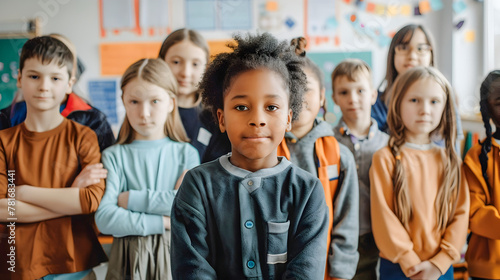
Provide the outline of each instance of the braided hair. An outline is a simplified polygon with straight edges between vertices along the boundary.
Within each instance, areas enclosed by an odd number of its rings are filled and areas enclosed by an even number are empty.
[[[454,102],[454,93],[449,83],[443,75],[436,69],[432,67],[414,67],[396,78],[394,85],[390,89],[391,97],[387,120],[390,132],[390,136],[388,145],[396,161],[393,174],[394,196],[394,212],[403,225],[408,229],[413,212],[404,168],[401,157],[401,149],[405,142],[406,136],[406,128],[402,120],[401,114],[400,105],[406,93],[413,84],[420,80],[427,79],[431,79],[437,83],[442,89],[446,96],[445,102],[445,106],[441,120],[438,126],[431,134],[437,134],[441,136],[445,139],[445,158],[443,182],[438,191],[435,203],[435,208],[437,215],[437,224],[439,229],[443,232],[452,217],[456,204],[460,182],[460,161],[455,150],[456,130],[456,120]]]
[[[488,159],[488,154],[491,150],[492,142],[492,128],[490,123],[491,117],[488,100],[493,89],[492,85],[495,81],[499,82],[500,74],[500,70],[496,70],[491,72],[490,72],[481,85],[480,90],[480,109],[482,118],[486,132],[486,139],[481,143],[480,141],[481,148],[481,152],[479,156],[481,167],[482,174],[489,189],[491,188],[488,177],[487,173]]]

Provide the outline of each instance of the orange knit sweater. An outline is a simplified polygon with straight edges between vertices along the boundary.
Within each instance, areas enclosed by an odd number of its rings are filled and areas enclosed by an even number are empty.
[[[471,233],[466,259],[468,266],[469,274],[474,277],[492,279],[500,279],[500,153],[500,146],[493,140],[492,148],[488,155],[488,163],[487,172],[490,186],[493,189],[489,190],[482,174],[479,158],[481,147],[479,144],[472,147],[467,154],[464,163],[464,170],[470,189],[470,198],[471,202],[470,211],[470,226]]]
[[[403,146],[401,153],[402,161],[407,179],[408,187],[413,213],[409,223],[409,230],[406,230],[394,212],[393,183],[392,178],[395,163],[395,159],[387,146],[374,154],[370,171],[372,228],[376,243],[380,251],[380,256],[394,263],[398,263],[407,277],[409,269],[423,261],[428,260],[432,263],[444,274],[453,263],[460,260],[460,252],[466,240],[469,210],[469,194],[467,184],[463,174],[461,182],[455,214],[442,235],[437,228],[437,213],[434,205],[438,190],[437,186],[441,186],[444,170],[443,158],[445,154],[442,148],[434,147],[428,150],[422,150],[414,149]]]

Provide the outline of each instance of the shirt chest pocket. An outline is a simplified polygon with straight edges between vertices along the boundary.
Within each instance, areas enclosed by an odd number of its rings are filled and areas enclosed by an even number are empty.
[[[267,242],[268,247],[267,262],[269,264],[287,263],[288,233],[290,223],[291,222],[288,221],[284,222],[268,222],[268,238]]]

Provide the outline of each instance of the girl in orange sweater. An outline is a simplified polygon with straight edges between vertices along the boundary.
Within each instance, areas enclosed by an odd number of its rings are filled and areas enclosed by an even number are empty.
[[[370,171],[372,228],[376,243],[380,251],[380,279],[453,279],[452,264],[460,260],[460,250],[466,241],[469,207],[469,196],[466,181],[460,170],[460,161],[455,151],[456,127],[454,103],[454,95],[448,82],[438,70],[428,67],[417,67],[407,71],[398,77],[391,89],[391,101],[388,114],[390,137],[388,145],[374,154]],[[445,139],[445,148],[438,147],[430,141],[432,136],[438,136]]]
[[[500,128],[493,133],[490,123],[492,119],[497,128],[500,127],[500,70],[490,72],[482,84],[480,90],[480,105],[482,117],[486,131],[486,139],[472,147],[468,152],[464,161],[464,172],[470,187],[470,197],[471,201],[470,212],[470,229],[471,233],[466,258],[470,276],[474,279],[500,279],[500,194],[499,190],[500,182],[499,166],[500,162]]]

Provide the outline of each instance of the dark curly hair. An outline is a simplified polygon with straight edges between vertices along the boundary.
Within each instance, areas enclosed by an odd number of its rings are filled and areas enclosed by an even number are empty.
[[[280,42],[269,33],[253,35],[248,33],[244,39],[241,35],[235,35],[234,38],[237,44],[227,44],[234,51],[230,53],[222,53],[216,56],[214,60],[209,64],[207,69],[200,84],[200,88],[204,105],[211,109],[214,119],[217,120],[217,109],[223,109],[223,98],[237,76],[247,71],[259,69],[268,69],[276,73],[282,77],[285,89],[289,94],[289,106],[293,113],[292,120],[296,120],[302,107],[303,95],[307,88],[306,76],[301,69],[303,66],[300,59],[286,42]]]

